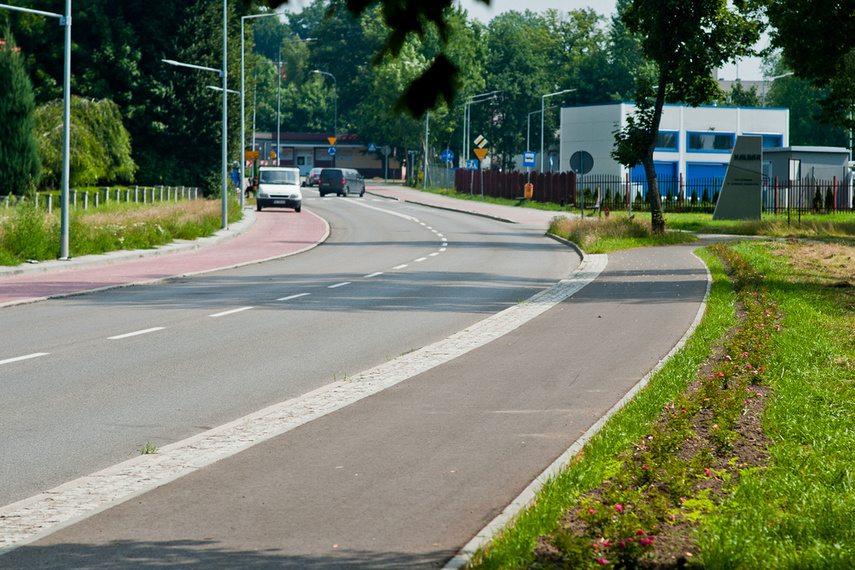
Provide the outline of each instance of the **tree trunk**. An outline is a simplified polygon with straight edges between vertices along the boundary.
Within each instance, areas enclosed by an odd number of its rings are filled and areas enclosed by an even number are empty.
[[[668,77],[667,70],[661,69],[659,76],[659,84],[657,88],[657,96],[651,128],[651,134],[650,145],[647,152],[642,161],[648,184],[648,198],[651,209],[651,223],[653,233],[658,235],[665,233],[665,221],[662,210],[661,199],[653,159],[664,105],[666,88],[668,84]]]

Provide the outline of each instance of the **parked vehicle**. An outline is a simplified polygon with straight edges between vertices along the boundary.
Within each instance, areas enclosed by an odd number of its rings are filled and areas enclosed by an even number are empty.
[[[306,177],[304,182],[304,186],[309,186],[309,187],[318,185],[319,181],[320,174],[322,170],[321,168],[313,168]]]
[[[365,190],[365,185],[363,176],[356,169],[334,168],[324,168],[321,172],[318,185],[320,196],[325,196],[326,194],[335,193],[340,196],[345,196],[348,194],[357,194],[363,197]]]
[[[258,212],[265,207],[283,207],[292,208],[297,212],[301,212],[302,195],[300,187],[300,172],[298,168],[273,167],[261,167],[259,172],[256,201]]]

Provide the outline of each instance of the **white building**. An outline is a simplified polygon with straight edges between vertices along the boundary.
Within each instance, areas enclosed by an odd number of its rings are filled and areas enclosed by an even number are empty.
[[[773,108],[741,108],[737,107],[666,105],[663,110],[657,147],[653,157],[658,179],[691,182],[695,180],[723,179],[737,135],[762,135],[764,149],[789,147],[789,109]],[[569,172],[571,156],[578,151],[586,151],[593,156],[593,168],[589,175],[607,175],[637,178],[645,176],[641,164],[630,170],[617,163],[610,155],[614,147],[614,132],[624,127],[628,116],[634,113],[635,105],[631,103],[606,104],[565,107],[561,109],[559,162],[557,170]],[[771,171],[771,163],[764,162],[764,174]]]

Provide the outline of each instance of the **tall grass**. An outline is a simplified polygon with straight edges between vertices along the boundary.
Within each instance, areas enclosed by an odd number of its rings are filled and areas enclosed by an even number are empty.
[[[148,205],[128,203],[108,203],[91,210],[72,210],[69,221],[69,249],[71,255],[78,256],[119,250],[150,248],[180,239],[191,240],[214,234],[221,227],[221,202],[213,200],[193,200],[175,203]],[[59,215],[43,212],[27,202],[19,205],[0,220],[0,265],[17,265],[28,260],[42,261],[57,258],[59,254]],[[233,199],[229,208],[229,221],[238,221],[242,215],[238,203]]]
[[[684,232],[669,232],[659,235],[653,234],[650,222],[619,215],[601,219],[587,219],[559,217],[554,218],[548,231],[573,242],[587,253],[604,253],[637,247],[663,245],[681,243],[690,243],[698,241],[696,237]]]

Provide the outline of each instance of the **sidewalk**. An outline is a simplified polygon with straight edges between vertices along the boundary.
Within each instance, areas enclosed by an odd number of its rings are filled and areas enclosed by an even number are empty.
[[[120,251],[99,255],[92,255],[61,261],[57,260],[0,269],[0,307],[31,302],[110,287],[127,286],[254,263],[273,258],[282,257],[310,249],[326,239],[330,229],[324,220],[310,212],[297,214],[290,210],[274,211],[257,221],[254,210],[245,209],[243,220],[211,237],[190,241],[180,240],[172,244],[149,250]]]
[[[517,502],[533,480],[597,425],[679,343],[701,313],[708,277],[704,264],[691,253],[697,244],[641,249],[587,259],[576,276],[451,338],[314,393],[261,412],[207,436],[212,439],[241,438],[243,451],[221,458],[192,456],[206,445],[203,436],[153,456],[143,456],[91,479],[91,486],[62,489],[20,508],[42,508],[48,518],[66,495],[85,502],[90,489],[110,488],[114,500],[0,557],[0,568],[132,568],[159,565],[190,568],[441,568],[509,505]],[[160,469],[167,478],[130,495],[117,492],[121,473],[134,470],[140,479],[153,478],[148,470]],[[410,364],[428,354],[443,354],[466,342],[476,347],[425,369]],[[274,433],[249,443],[246,433],[254,427]],[[523,311],[542,311],[528,320],[507,324]],[[518,209],[507,209],[501,215],[520,218]],[[286,428],[268,425],[275,416]],[[294,420],[300,409],[307,410],[303,420]],[[370,190],[392,196],[393,190]]]

